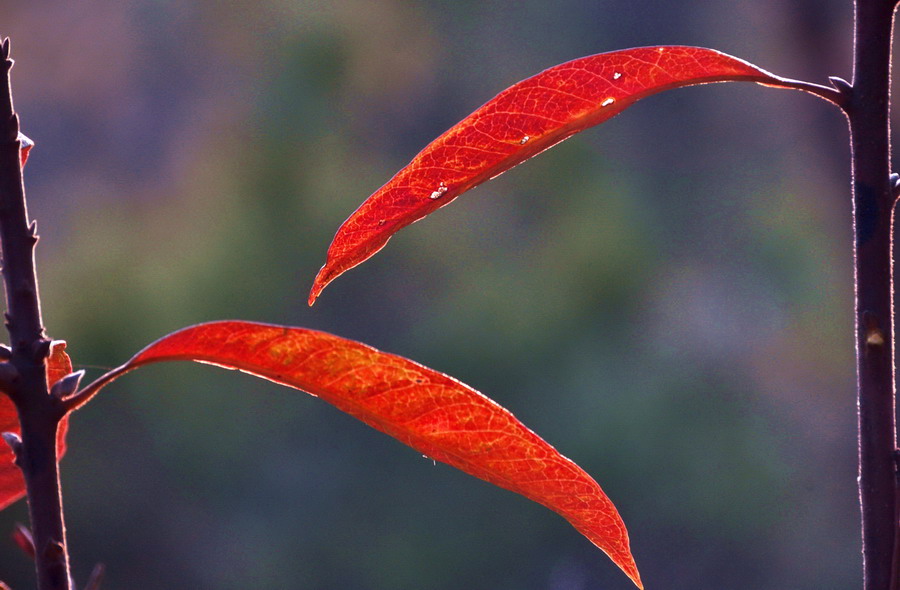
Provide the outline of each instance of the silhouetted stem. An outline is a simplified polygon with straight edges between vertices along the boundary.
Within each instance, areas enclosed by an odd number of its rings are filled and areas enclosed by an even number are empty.
[[[897,529],[895,447],[894,332],[892,308],[892,276],[891,257],[892,211],[895,199],[890,176],[889,102],[890,98],[890,61],[894,3],[883,0],[856,0],[854,74],[849,99],[845,107],[850,123],[853,178],[856,301],[855,314],[858,385],[859,453],[859,490],[861,506],[865,590],[891,590],[893,554]]]
[[[15,368],[15,377],[7,386],[7,392],[17,409],[22,430],[22,442],[16,457],[25,479],[35,548],[35,560],[39,590],[67,590],[71,588],[60,492],[56,446],[56,432],[64,412],[60,403],[49,395],[46,374],[46,362],[51,343],[44,337],[34,264],[34,248],[37,241],[33,226],[29,226],[19,157],[18,118],[14,112],[9,77],[12,61],[9,57],[9,41],[5,40],[2,45],[0,80],[0,246],[2,250],[2,271],[6,295],[7,323],[12,351],[9,363]]]

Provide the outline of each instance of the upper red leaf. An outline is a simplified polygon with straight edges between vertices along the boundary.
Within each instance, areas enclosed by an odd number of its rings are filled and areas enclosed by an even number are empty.
[[[225,321],[193,326],[168,335],[137,354],[129,362],[93,383],[86,391],[94,392],[121,374],[142,365],[159,361],[192,360],[240,370],[311,393],[371,426],[429,456],[496,485],[517,492],[557,512],[610,557],[640,588],[640,578],[630,551],[627,532],[618,512],[596,482],[585,472],[517,420],[510,412],[462,382],[401,357],[379,351],[366,345],[321,332],[304,329],[233,321]]]
[[[447,204],[462,193],[499,174],[578,132],[613,117],[641,98],[669,89],[698,84],[729,81],[750,81],[774,86],[797,87],[793,83],[773,75],[746,62],[713,50],[695,47],[669,46],[628,49],[581,58],[548,69],[505,90],[432,142],[390,180],[367,199],[340,227],[329,248],[326,262],[315,279],[309,298],[310,306],[328,283],[347,270],[359,264],[381,249],[395,232]]]
[[[14,454],[7,444],[0,441],[0,511],[25,495],[25,484],[20,470],[14,463]],[[65,351],[66,345],[63,341],[56,341],[53,345],[47,367],[47,379],[50,386],[72,372],[71,362]],[[10,432],[21,433],[17,412],[11,400],[6,395],[0,394],[0,432]],[[65,452],[65,439],[68,417],[61,421],[57,434],[57,452],[60,459]]]

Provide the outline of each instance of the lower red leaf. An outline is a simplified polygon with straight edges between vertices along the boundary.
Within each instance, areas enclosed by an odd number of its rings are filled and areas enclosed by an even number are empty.
[[[614,505],[589,475],[522,424],[511,413],[477,391],[448,376],[401,357],[376,350],[372,347],[325,333],[305,329],[232,321],[222,321],[190,327],[169,335],[149,346],[121,367],[100,378],[81,394],[91,395],[123,373],[146,364],[163,361],[190,360],[236,369],[308,392],[424,454],[491,483],[520,494],[556,511],[605,553],[642,589],[640,578],[630,550],[627,531]]]
[[[0,511],[25,495],[25,484],[20,470],[14,463],[14,454],[7,444],[0,442]],[[47,366],[47,379],[50,386],[72,372],[71,362],[65,351],[66,346],[65,342],[55,340]],[[17,434],[21,433],[17,412],[11,400],[5,395],[0,395],[0,432],[13,432]],[[57,434],[57,454],[60,459],[64,454],[68,419],[67,417],[61,421]]]

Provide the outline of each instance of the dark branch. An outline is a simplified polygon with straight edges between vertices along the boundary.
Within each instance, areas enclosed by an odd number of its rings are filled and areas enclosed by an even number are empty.
[[[852,87],[836,84],[849,97],[844,108],[850,122],[853,178],[853,214],[855,241],[856,315],[856,337],[859,437],[859,489],[861,508],[865,590],[892,590],[892,566],[897,530],[897,484],[894,460],[896,446],[894,368],[895,329],[892,310],[892,273],[891,252],[895,190],[890,168],[889,104],[890,98],[890,62],[894,4],[878,0],[856,0],[854,67]]]
[[[2,253],[2,273],[6,298],[6,324],[10,337],[11,351],[4,353],[15,372],[14,378],[3,384],[16,407],[21,425],[21,443],[17,461],[25,478],[36,555],[35,560],[39,590],[70,590],[71,585],[60,494],[56,447],[56,435],[60,420],[64,415],[60,401],[49,395],[46,373],[46,359],[50,349],[50,341],[44,337],[34,262],[34,250],[37,240],[27,214],[21,166],[21,144],[19,140],[19,120],[13,108],[10,80],[10,71],[14,62],[10,59],[10,44],[8,38],[0,44],[0,190],[0,249]]]

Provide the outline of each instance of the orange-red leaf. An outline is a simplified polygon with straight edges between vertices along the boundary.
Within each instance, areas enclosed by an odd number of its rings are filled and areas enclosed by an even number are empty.
[[[326,285],[342,273],[366,260],[383,247],[395,232],[447,204],[464,192],[488,180],[578,132],[611,118],[641,98],[672,88],[723,81],[751,81],[773,86],[798,87],[793,82],[777,77],[746,62],[713,50],[695,47],[670,46],[628,49],[581,58],[548,69],[505,90],[432,142],[390,180],[367,199],[340,227],[329,248],[326,262],[315,279],[309,298],[311,306]]]
[[[20,470],[14,463],[15,458],[11,449],[0,440],[0,510],[21,498],[25,495],[25,484]],[[51,351],[51,355],[48,361],[47,374],[48,384],[51,385],[72,372],[71,362],[65,351],[66,345],[61,341],[55,341]],[[15,407],[9,398],[5,395],[0,394],[0,432],[10,432],[21,433],[18,417]],[[57,435],[57,452],[60,459],[65,452],[65,438],[68,420],[66,416],[61,423]]]
[[[321,332],[304,329],[233,321],[225,321],[193,326],[171,334],[144,349],[124,365],[105,376],[87,388],[95,391],[124,372],[149,363],[176,360],[192,360],[239,370],[306,391],[434,459],[442,461],[489,482],[525,496],[557,512],[610,557],[641,588],[640,578],[630,551],[627,532],[619,514],[597,483],[585,472],[517,420],[510,412],[460,381],[398,356],[382,352],[366,345]]]

